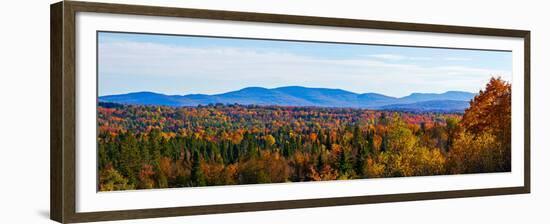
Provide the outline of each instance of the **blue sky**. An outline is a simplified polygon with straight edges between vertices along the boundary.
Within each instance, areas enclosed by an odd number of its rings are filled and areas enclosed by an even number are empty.
[[[272,88],[284,86],[298,86],[332,88],[337,88],[359,93],[374,92],[399,97],[415,92],[426,92],[439,93],[452,90],[475,92],[481,89],[491,76],[499,76],[510,82],[512,70],[512,52],[430,48],[301,42],[202,37],[139,34],[100,32],[98,36],[98,78],[99,96],[142,91],[150,91],[167,94],[213,94],[231,91],[253,86]]]

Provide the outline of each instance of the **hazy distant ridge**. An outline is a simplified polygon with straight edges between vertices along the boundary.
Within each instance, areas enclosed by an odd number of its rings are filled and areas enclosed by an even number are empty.
[[[167,95],[150,92],[139,92],[115,95],[102,96],[98,99],[102,102],[111,102],[125,104],[152,105],[177,106],[194,106],[220,103],[225,104],[262,105],[297,106],[338,107],[364,108],[373,109],[398,110],[425,111],[459,112],[468,107],[468,102],[476,95],[473,93],[458,91],[450,91],[443,93],[414,93],[408,96],[397,98],[375,93],[369,93],[359,94],[339,89],[317,88],[312,88],[296,86],[288,86],[270,89],[259,87],[250,87],[235,91],[219,94],[212,95],[198,94],[191,94],[183,96],[179,95]]]

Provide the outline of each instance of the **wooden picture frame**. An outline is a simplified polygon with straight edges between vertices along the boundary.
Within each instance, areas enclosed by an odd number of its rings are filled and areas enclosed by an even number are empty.
[[[51,87],[51,143],[50,147],[51,171],[51,219],[63,223],[149,218],[238,212],[334,206],[437,199],[530,193],[530,46],[530,31],[456,26],[362,20],[286,15],[207,10],[114,4],[67,1],[51,5]],[[76,162],[75,158],[76,148],[75,138],[76,106],[75,92],[76,88],[75,53],[75,31],[78,25],[74,19],[77,12],[107,13],[111,14],[193,18],[219,20],[306,25],[389,30],[394,31],[403,31],[426,32],[444,34],[463,34],[485,36],[522,38],[524,45],[524,125],[523,129],[524,133],[524,184],[520,187],[513,187],[414,193],[309,199],[196,206],[93,212],[77,212],[75,208],[76,201],[75,170]]]

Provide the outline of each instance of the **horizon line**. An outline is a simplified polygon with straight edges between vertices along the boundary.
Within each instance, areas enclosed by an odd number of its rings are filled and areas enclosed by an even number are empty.
[[[97,97],[103,97],[120,95],[124,95],[138,93],[150,93],[168,96],[178,96],[201,95],[212,96],[225,94],[227,93],[241,91],[245,89],[252,88],[259,88],[269,90],[273,90],[282,88],[295,87],[310,89],[338,90],[347,92],[358,95],[371,94],[376,94],[399,99],[399,98],[403,98],[415,94],[442,94],[452,92],[460,92],[464,93],[477,94],[477,92],[473,92],[461,90],[449,90],[442,92],[412,92],[406,95],[399,97],[384,94],[375,92],[356,93],[356,92],[346,90],[339,88],[317,87],[310,87],[294,85],[289,86],[281,86],[277,87],[269,88],[258,86],[251,86],[225,92],[210,94],[197,93],[179,94],[170,94],[159,92],[149,90],[135,91],[130,92],[109,94],[105,95],[101,95],[97,94]]]

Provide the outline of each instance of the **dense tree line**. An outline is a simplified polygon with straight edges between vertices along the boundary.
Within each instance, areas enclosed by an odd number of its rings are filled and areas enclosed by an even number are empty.
[[[510,140],[511,136],[510,85],[499,79],[491,79],[486,88],[473,99],[464,114],[416,113],[377,111],[359,109],[298,107],[225,105],[210,105],[194,107],[175,107],[124,105],[109,103],[100,103],[98,110],[99,133],[98,144],[99,189],[103,191],[115,190],[288,182],[387,177],[496,172],[510,171]]]

